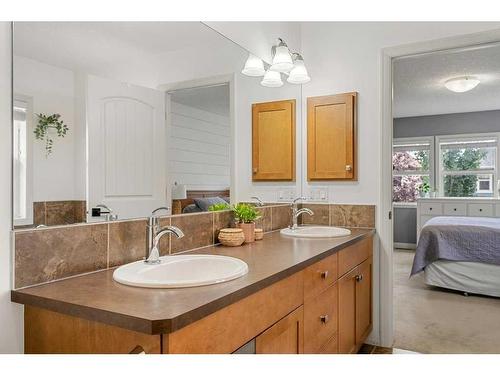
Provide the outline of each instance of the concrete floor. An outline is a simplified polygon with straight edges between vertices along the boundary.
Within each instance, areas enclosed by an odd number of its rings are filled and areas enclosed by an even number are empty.
[[[423,280],[423,274],[418,274],[409,279],[410,271],[413,259],[414,251],[404,250],[394,250],[394,292],[395,338],[394,347],[422,353],[500,353],[500,298],[473,296],[466,297],[459,293],[426,286]]]

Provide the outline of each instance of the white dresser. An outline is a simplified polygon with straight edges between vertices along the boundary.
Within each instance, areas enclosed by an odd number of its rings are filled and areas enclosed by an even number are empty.
[[[437,216],[460,216],[483,217],[500,217],[500,199],[494,198],[420,198],[417,202],[417,241],[419,237],[421,227],[431,218]]]

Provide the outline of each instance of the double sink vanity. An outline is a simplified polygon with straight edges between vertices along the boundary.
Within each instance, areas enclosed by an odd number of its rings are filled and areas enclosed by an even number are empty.
[[[178,255],[161,257],[159,263],[152,265],[139,261],[119,267],[54,282],[12,291],[12,300],[25,305],[25,353],[324,353],[356,353],[372,329],[372,256],[373,230],[304,226],[294,230],[284,229],[266,234],[263,240],[236,248],[213,246]]]

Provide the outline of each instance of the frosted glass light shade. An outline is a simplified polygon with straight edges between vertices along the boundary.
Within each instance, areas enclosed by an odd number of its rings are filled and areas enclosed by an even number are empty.
[[[172,191],[171,196],[172,194],[172,199],[186,199],[187,197],[187,190],[185,185],[183,184],[179,184],[175,183],[172,189]]]
[[[459,77],[447,80],[445,83],[445,87],[449,90],[454,92],[461,93],[469,91],[475,88],[480,82],[480,80],[474,77],[469,77],[465,76],[463,77]]]
[[[263,61],[259,58],[251,54],[250,53],[246,61],[243,69],[242,72],[245,75],[255,77],[262,76],[265,74],[265,70]]]
[[[262,86],[276,88],[276,87],[280,87],[284,84],[283,83],[281,79],[281,75],[279,72],[268,70],[265,74],[261,83]]]
[[[271,65],[270,70],[278,72],[287,72],[291,70],[294,66],[291,55],[287,46],[284,45],[276,47],[276,51]]]
[[[299,59],[298,58],[295,62],[294,67],[290,72],[288,78],[287,77],[287,82],[294,84],[303,84],[308,82],[312,79],[309,76],[303,60]]]

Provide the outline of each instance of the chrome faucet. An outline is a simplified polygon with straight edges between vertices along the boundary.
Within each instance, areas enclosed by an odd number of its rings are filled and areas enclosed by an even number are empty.
[[[163,210],[167,211],[168,213],[169,209],[168,207],[160,207],[153,210],[148,220],[147,231],[148,229],[147,249],[149,252],[151,248],[152,250],[153,245],[153,241],[156,234],[160,229],[160,226],[158,218],[157,213]]]
[[[184,233],[178,227],[172,226],[166,226],[158,231],[154,237],[152,247],[150,248],[148,258],[144,262],[148,264],[157,264],[161,262],[159,258],[160,257],[159,248],[159,242],[161,238],[164,235],[168,233],[172,233],[178,238],[184,237]]]
[[[263,206],[265,205],[263,201],[258,197],[256,196],[252,196],[251,199],[253,199],[257,201],[257,205],[259,206]]]
[[[289,227],[292,231],[298,228],[297,220],[300,215],[306,213],[310,215],[310,216],[314,215],[313,211],[307,208],[303,208],[299,209],[298,210],[297,203],[300,200],[304,200],[307,198],[303,197],[298,197],[293,200],[291,204],[291,223]]]
[[[114,221],[118,219],[118,216],[119,215],[111,213],[113,212],[111,208],[110,208],[104,204],[100,204],[96,205],[96,208],[101,208],[107,211],[100,211],[101,214],[104,214],[105,220],[108,221]]]

